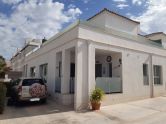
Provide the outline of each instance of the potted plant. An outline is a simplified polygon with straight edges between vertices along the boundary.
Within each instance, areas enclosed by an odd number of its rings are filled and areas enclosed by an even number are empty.
[[[100,88],[95,88],[95,89],[92,93],[90,97],[91,107],[92,105],[92,110],[99,110],[100,109],[101,101],[104,95],[103,89],[102,91]]]

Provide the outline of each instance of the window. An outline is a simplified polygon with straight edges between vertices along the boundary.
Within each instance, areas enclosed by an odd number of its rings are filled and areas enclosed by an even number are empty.
[[[161,73],[162,75],[162,67],[159,65],[155,65],[153,66],[154,72],[154,84],[158,84],[161,85],[162,83],[162,78],[161,80],[162,76]]]
[[[161,45],[162,45],[162,40],[160,39],[156,40],[152,40],[152,41]]]
[[[40,65],[40,76],[43,80],[47,82],[47,76],[48,66],[47,68],[48,64],[42,64],[44,65]]]
[[[144,85],[149,85],[149,81],[148,68],[148,64],[143,64],[143,81]]]
[[[22,86],[30,86],[35,83],[40,83],[38,84],[44,85],[44,83],[42,79],[24,79],[22,83]]]
[[[30,70],[30,77],[35,77],[36,68],[35,67],[31,67]]]

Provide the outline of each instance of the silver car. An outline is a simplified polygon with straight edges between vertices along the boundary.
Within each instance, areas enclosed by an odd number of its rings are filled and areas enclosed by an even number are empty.
[[[19,79],[18,86],[17,84],[14,88],[14,96],[13,94],[14,98],[13,96],[15,102],[18,103],[22,101],[28,101],[32,102],[36,101],[40,101],[44,103],[46,102],[47,98],[47,87],[45,83],[42,79],[38,78],[21,78],[23,79]]]

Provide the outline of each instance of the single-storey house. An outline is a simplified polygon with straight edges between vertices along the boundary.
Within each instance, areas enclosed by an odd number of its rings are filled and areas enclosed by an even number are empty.
[[[58,102],[65,105],[72,105],[75,110],[85,109],[89,107],[89,100],[92,90],[96,87],[103,89],[106,95],[103,101],[102,105],[106,105],[153,97],[166,94],[166,35],[161,32],[145,35],[140,35],[140,23],[106,9],[103,10],[85,21],[77,21],[62,31],[46,41],[40,44],[27,45],[22,51],[17,53],[11,60],[12,66],[14,71],[22,71],[24,77],[41,77],[47,81],[48,90],[52,98],[53,98]],[[33,50],[29,52],[29,51],[33,46]],[[27,52],[22,52],[26,50]]]

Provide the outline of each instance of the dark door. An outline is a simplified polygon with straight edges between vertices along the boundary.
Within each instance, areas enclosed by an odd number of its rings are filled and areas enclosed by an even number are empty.
[[[95,67],[95,77],[102,77],[102,64],[96,64]]]
[[[112,63],[109,63],[109,77],[112,77]]]
[[[70,68],[71,66],[70,73],[70,77],[75,77],[75,63],[71,63]]]

